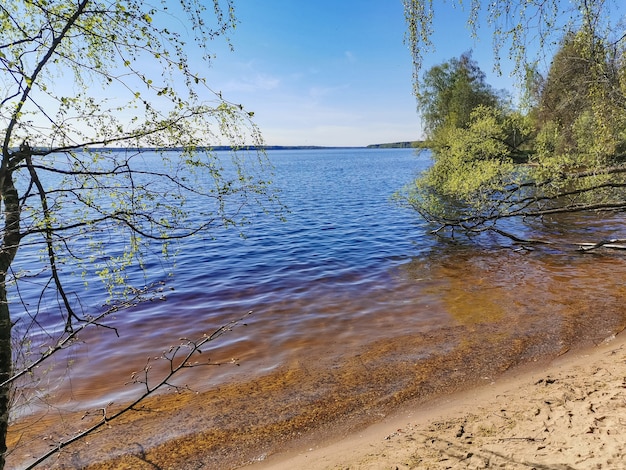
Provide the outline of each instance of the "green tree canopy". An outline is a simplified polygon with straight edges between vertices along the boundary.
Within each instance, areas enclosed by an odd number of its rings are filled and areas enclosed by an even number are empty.
[[[494,49],[497,61],[506,45],[516,65],[516,70],[527,91],[524,112],[508,110],[501,102],[494,105],[472,107],[468,124],[457,121],[453,110],[448,121],[455,124],[443,132],[436,132],[432,143],[433,164],[405,195],[406,201],[428,219],[439,225],[437,232],[447,228],[472,233],[491,231],[518,240],[516,235],[501,229],[505,220],[527,221],[561,213],[580,212],[606,213],[626,208],[624,192],[626,168],[622,163],[626,137],[625,62],[626,39],[617,17],[612,16],[616,5],[611,1],[589,2],[513,2],[508,0],[485,3],[475,0],[471,4],[468,22],[477,34],[481,13],[487,13],[494,28]],[[410,40],[417,72],[421,65],[423,46],[429,44],[434,12],[432,1],[405,1]],[[416,80],[415,90],[425,118],[427,131],[432,133],[433,123],[445,122],[445,118],[431,119],[430,103],[447,99],[447,90],[432,87],[431,74],[440,75],[438,66],[426,72],[423,80]],[[558,42],[559,46],[544,79],[537,69],[537,58],[528,57],[528,49],[543,50],[545,45]]]
[[[605,119],[606,111],[614,110],[613,116],[609,118],[614,129],[623,128],[623,124],[616,121],[617,115],[625,109],[620,94],[614,92],[620,89],[619,77],[621,66],[611,55],[601,39],[587,36],[591,33],[583,29],[576,32],[568,32],[562,41],[559,49],[553,58],[546,77],[537,93],[540,98],[537,107],[538,128],[556,126],[559,130],[558,142],[554,142],[555,153],[583,152],[591,147],[590,142],[597,140],[597,134],[590,127],[596,118]],[[614,156],[623,151],[623,135],[604,136],[613,142],[606,152],[608,157]]]
[[[458,58],[454,58],[442,64],[433,67],[425,72],[417,98],[424,125],[430,139],[434,136],[438,130],[446,127],[461,128],[468,125],[472,111],[480,105],[487,106],[496,106],[499,101],[497,94],[486,82],[486,77],[484,73],[472,58],[470,53],[464,53]]]

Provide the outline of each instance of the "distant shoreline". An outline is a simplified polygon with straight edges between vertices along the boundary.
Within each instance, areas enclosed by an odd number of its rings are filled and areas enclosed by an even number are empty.
[[[425,141],[406,141],[400,142],[373,144],[365,146],[324,146],[302,145],[289,146],[275,145],[267,145],[259,146],[253,145],[236,147],[238,146],[223,145],[203,147],[198,147],[199,150],[223,151],[242,150],[262,150],[266,151],[275,150],[316,150],[349,149],[374,149],[397,148],[421,148],[425,147]],[[139,149],[122,147],[99,147],[95,148],[88,148],[78,149],[86,152],[93,151],[110,151],[114,152],[131,150],[154,151],[160,150],[173,151],[181,151],[183,147],[160,148],[162,147],[143,147]]]
[[[366,148],[373,148],[377,149],[382,148],[425,148],[427,145],[426,141],[420,141],[410,141],[390,143],[376,144],[372,144],[367,146]]]

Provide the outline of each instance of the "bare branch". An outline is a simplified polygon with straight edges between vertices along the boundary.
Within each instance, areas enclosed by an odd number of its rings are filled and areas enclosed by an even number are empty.
[[[68,331],[66,330],[64,336],[56,341],[54,345],[49,347],[41,356],[34,361],[23,367],[6,380],[0,384],[0,388],[14,382],[40,365],[56,353],[70,346],[84,330],[92,326],[101,327],[113,330],[118,337],[119,335],[116,329],[102,323],[102,320],[111,314],[136,305],[149,299],[152,292],[157,292],[163,283],[154,283],[139,289],[134,289],[133,296],[127,299],[119,301],[94,317],[82,319],[78,318],[79,326]]]
[[[141,376],[134,374],[132,378],[134,383],[142,383],[145,387],[143,393],[132,402],[113,414],[108,415],[106,407],[101,409],[102,417],[98,422],[68,439],[62,441],[31,463],[26,469],[31,470],[65,448],[91,434],[95,431],[128,413],[135,410],[136,406],[157,391],[165,387],[176,386],[171,384],[171,380],[183,370],[192,366],[190,361],[193,356],[201,351],[202,347],[209,342],[214,341],[240,324],[244,324],[244,320],[253,312],[248,312],[245,316],[227,323],[210,334],[204,336],[196,341],[187,341],[184,345],[188,352],[178,359],[178,353],[182,350],[182,346],[175,347],[169,356],[166,352],[162,357],[170,363],[170,371],[153,385],[149,384],[150,360],[142,370]],[[219,364],[207,362],[206,365],[217,365]],[[176,359],[180,362],[175,364]]]

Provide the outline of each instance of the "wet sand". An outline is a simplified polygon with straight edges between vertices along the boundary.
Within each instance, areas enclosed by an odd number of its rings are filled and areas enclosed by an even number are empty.
[[[495,382],[417,407],[410,406],[367,429],[331,443],[320,443],[282,455],[271,456],[265,461],[245,468],[250,470],[325,469],[480,469],[487,468],[564,470],[569,469],[622,469],[626,460],[626,441],[623,436],[626,419],[626,333],[614,338],[610,338],[597,347],[583,352],[569,353],[554,361],[506,374]]]
[[[389,348],[385,355],[375,348],[352,358],[339,368],[326,364],[301,363],[250,382],[228,384],[203,393],[166,394],[144,402],[137,410],[47,461],[41,468],[216,469],[240,468],[259,461],[260,468],[393,468],[484,468],[484,462],[503,463],[504,468],[526,468],[524,462],[571,465],[544,468],[612,468],[610,461],[623,450],[617,436],[619,426],[626,424],[626,343],[622,334],[619,339],[584,353],[562,350],[560,358],[550,364],[539,356],[510,367],[517,353],[513,340],[496,343],[483,336],[466,348],[456,348],[450,353],[421,358],[418,366],[405,362],[383,363],[409,347],[409,339],[379,346]],[[9,457],[13,469],[71,434],[100,419],[101,414],[66,415],[61,422],[57,411],[50,410],[48,415],[13,426],[11,435],[16,449]],[[564,458],[571,446],[588,449],[575,461],[600,461],[601,467],[579,466]],[[424,349],[430,350],[442,339],[422,337]],[[385,386],[403,377],[411,380],[394,389]],[[451,358],[458,362],[458,367],[449,367]],[[113,413],[115,404],[106,410]]]

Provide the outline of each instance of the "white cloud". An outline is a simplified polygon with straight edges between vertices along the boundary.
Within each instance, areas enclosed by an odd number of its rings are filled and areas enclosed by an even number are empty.
[[[312,98],[317,99],[328,96],[333,94],[347,89],[349,87],[346,85],[341,85],[337,86],[331,86],[333,87],[325,86],[313,86],[309,88],[308,95]]]
[[[257,73],[256,74],[243,77],[233,80],[228,81],[222,88],[222,91],[229,92],[239,92],[252,93],[260,91],[267,91],[277,89],[280,85],[282,81],[278,78],[267,74]]]
[[[316,74],[306,67],[266,71],[259,68],[259,64],[253,61],[239,64],[234,75],[221,74],[227,79],[219,88],[227,99],[243,103],[247,110],[254,111],[256,120],[268,145],[362,146],[374,143],[414,140],[420,138],[419,121],[410,92],[399,91],[395,88],[386,88],[380,93],[362,90],[358,80],[354,83],[347,83],[346,78],[332,74]],[[351,51],[346,51],[346,59],[355,58]]]

